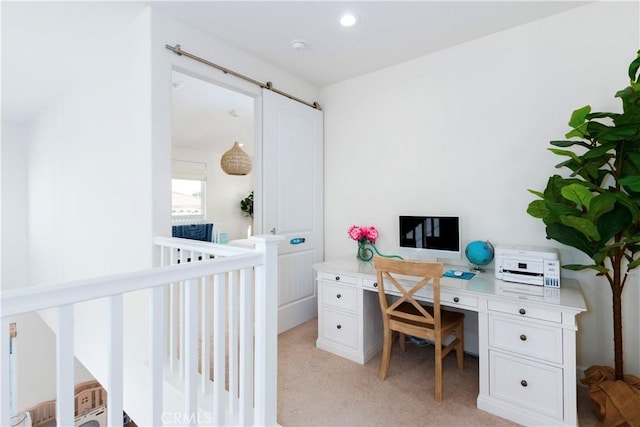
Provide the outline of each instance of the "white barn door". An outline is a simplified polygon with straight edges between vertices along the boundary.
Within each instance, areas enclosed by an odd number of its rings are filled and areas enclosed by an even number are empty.
[[[317,290],[311,265],[322,261],[323,251],[323,113],[318,110],[265,89],[263,93],[263,132],[262,233],[273,233],[285,237],[279,248],[279,306],[278,333],[282,332],[317,316]]]

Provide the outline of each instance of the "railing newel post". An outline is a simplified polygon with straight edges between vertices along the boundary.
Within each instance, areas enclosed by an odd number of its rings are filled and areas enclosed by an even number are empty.
[[[256,282],[255,287],[255,379],[255,425],[277,425],[277,363],[278,299],[278,245],[284,238],[276,235],[261,235],[252,237],[248,240],[254,242],[257,251],[263,253],[263,263],[255,269]]]

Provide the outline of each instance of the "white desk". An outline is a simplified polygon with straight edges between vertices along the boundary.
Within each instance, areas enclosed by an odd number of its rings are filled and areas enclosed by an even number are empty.
[[[479,391],[477,402],[478,408],[524,425],[568,426],[577,424],[576,387],[576,316],[587,309],[578,282],[572,279],[562,279],[561,289],[543,288],[508,283],[495,279],[492,271],[478,274],[470,280],[442,277],[441,282],[441,305],[477,312],[478,320]],[[362,364],[379,352],[382,347],[382,319],[379,306],[375,271],[371,262],[360,262],[354,259],[324,262],[313,266],[317,273],[318,291],[318,332],[317,347]],[[432,288],[425,286],[415,298],[428,302],[432,300]],[[540,292],[540,295],[528,295],[525,291]]]

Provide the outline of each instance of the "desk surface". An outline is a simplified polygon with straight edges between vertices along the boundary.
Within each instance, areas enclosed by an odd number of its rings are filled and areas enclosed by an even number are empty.
[[[442,277],[440,282],[442,290],[449,289],[475,294],[492,299],[502,299],[514,301],[530,301],[538,304],[549,305],[557,309],[578,312],[586,311],[586,304],[581,290],[578,281],[574,279],[562,278],[560,288],[548,288],[534,285],[518,284],[496,279],[493,270],[485,272],[478,273],[472,278],[467,280],[458,278]],[[359,261],[355,258],[338,259],[312,265],[318,271],[345,274],[375,280],[376,272],[372,262]],[[459,266],[445,266],[445,271],[452,268],[459,269]]]

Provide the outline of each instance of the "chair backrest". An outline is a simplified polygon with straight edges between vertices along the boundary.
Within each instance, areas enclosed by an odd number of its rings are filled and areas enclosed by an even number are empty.
[[[445,270],[442,262],[431,262],[393,259],[378,257],[374,257],[374,264],[377,274],[378,290],[381,309],[385,317],[385,323],[388,315],[427,324],[433,324],[435,329],[439,329],[441,324],[440,313],[440,278]],[[433,316],[421,305],[412,296],[430,282],[433,282]],[[418,313],[410,314],[396,309],[406,301],[415,307]],[[389,306],[385,290],[400,292],[400,297]],[[408,276],[403,279],[409,279],[413,284],[412,288],[407,289],[398,281],[404,278],[398,276]]]

